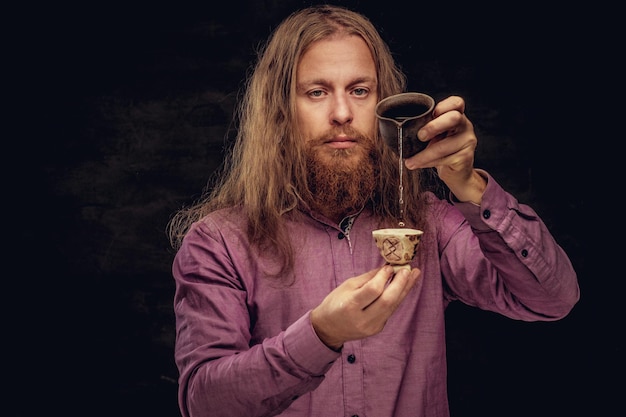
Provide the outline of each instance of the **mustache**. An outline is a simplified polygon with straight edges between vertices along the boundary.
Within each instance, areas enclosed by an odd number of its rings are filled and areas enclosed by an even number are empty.
[[[338,126],[330,129],[308,142],[311,146],[322,145],[327,142],[332,140],[338,136],[343,135],[360,143],[367,142],[374,143],[374,138],[359,131],[350,126]]]

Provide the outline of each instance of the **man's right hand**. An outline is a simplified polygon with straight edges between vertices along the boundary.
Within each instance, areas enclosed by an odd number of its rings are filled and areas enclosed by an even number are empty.
[[[386,265],[381,268],[372,270],[361,275],[347,280],[326,296],[322,303],[311,311],[311,322],[318,336],[326,345],[335,350],[340,350],[346,341],[361,339],[379,333],[384,327],[387,321],[397,308],[417,281],[421,271],[415,267],[410,271],[401,268],[394,276],[392,266]]]

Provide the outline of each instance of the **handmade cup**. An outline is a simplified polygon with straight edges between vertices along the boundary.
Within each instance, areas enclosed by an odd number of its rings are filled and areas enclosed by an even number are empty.
[[[418,139],[417,134],[418,130],[433,118],[433,112],[435,105],[435,100],[427,94],[415,92],[408,92],[390,96],[382,100],[376,105],[375,112],[378,119],[379,131],[385,143],[400,155],[400,136],[402,141],[402,157],[407,158],[412,156],[421,151],[427,146],[427,142],[423,142]]]
[[[386,228],[372,231],[372,235],[379,250],[381,255],[385,261],[394,267],[395,273],[401,268],[411,269],[409,264],[413,259],[423,234],[422,230],[407,228]]]

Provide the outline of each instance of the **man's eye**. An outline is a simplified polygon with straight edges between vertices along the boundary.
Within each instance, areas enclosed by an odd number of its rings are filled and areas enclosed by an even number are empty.
[[[323,94],[322,90],[314,90],[309,93],[310,96],[315,97],[321,97]]]
[[[358,96],[362,96],[367,94],[368,92],[368,90],[364,88],[358,88],[354,90],[354,94]]]

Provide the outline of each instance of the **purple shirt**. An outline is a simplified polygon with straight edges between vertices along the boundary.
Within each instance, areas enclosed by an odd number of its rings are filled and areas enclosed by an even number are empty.
[[[347,231],[312,213],[303,213],[304,221],[288,224],[296,252],[293,284],[286,285],[276,278],[262,276],[274,267],[272,258],[259,257],[248,241],[241,217],[235,210],[220,210],[193,225],[175,259],[172,272],[176,282],[175,307],[177,333],[175,360],[180,372],[179,402],[183,416],[348,416],[371,417],[411,416],[448,417],[447,380],[444,310],[453,299],[518,320],[557,320],[567,315],[579,298],[579,286],[570,261],[533,210],[517,201],[483,171],[489,182],[480,207],[470,203],[451,203],[433,198],[425,232],[412,265],[423,271],[418,282],[379,334],[362,340],[345,343],[341,352],[332,351],[321,342],[311,326],[309,313],[330,291],[349,278],[384,265],[371,234],[378,224],[369,211],[361,212]]]

